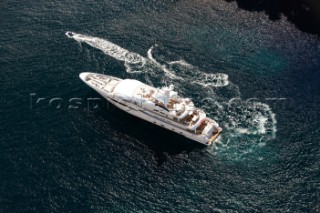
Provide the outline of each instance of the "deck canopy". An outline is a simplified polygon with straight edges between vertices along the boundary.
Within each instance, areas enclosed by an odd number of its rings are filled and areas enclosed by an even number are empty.
[[[117,85],[113,91],[113,93],[119,97],[120,98],[124,100],[128,101],[132,100],[134,91],[140,86],[144,84],[143,83],[139,81],[131,79],[126,79],[117,84]]]

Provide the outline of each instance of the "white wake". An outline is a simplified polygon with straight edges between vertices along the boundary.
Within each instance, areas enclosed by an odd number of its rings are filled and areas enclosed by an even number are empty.
[[[140,64],[142,67],[145,63],[146,59],[140,55],[136,53],[131,52],[111,42],[104,39],[99,38],[80,34],[74,33],[72,31],[72,36],[66,35],[70,38],[72,38],[77,41],[86,43],[89,45],[102,51],[106,54],[118,60],[133,64]],[[71,32],[66,32],[69,33]]]

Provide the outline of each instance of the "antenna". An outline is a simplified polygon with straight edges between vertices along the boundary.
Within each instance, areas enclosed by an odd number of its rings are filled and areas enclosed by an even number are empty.
[[[164,81],[165,87],[167,87],[167,83],[165,79]]]

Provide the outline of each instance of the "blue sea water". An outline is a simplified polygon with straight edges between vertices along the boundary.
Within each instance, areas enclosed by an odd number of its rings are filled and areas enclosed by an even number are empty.
[[[317,36],[301,32],[284,17],[278,21],[272,21],[262,12],[251,12],[239,9],[236,4],[221,0],[215,1],[85,1],[2,1],[0,9],[0,65],[1,69],[0,130],[0,212],[125,212],[129,211],[160,212],[320,212],[320,180],[319,119],[320,41]],[[78,74],[84,70],[127,78],[134,78],[155,86],[174,84],[182,96],[192,98],[195,104],[203,109],[222,126],[223,131],[217,145],[209,147],[199,145],[133,117],[113,107],[80,81]],[[78,42],[65,36],[65,31],[72,31],[89,36],[93,36],[118,45],[132,53],[137,53],[148,61],[144,66],[137,67],[117,59],[102,51],[103,46],[93,47],[84,42]]]

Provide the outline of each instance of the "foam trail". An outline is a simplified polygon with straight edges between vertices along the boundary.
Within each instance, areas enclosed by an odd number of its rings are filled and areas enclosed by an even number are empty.
[[[164,65],[161,64],[153,57],[152,52],[155,46],[156,46],[158,45],[153,45],[147,52],[148,59],[149,59],[156,65],[162,68],[162,69],[168,77],[172,78],[173,79],[181,79],[182,81],[182,78],[177,76],[170,70]]]
[[[189,79],[190,80],[189,82],[193,84],[197,84],[202,86],[205,87],[224,87],[229,85],[228,76],[227,74],[219,73],[205,73],[201,71],[192,65],[187,62],[183,60],[178,60],[180,61],[175,61],[167,63],[172,67],[169,67],[173,70],[179,70],[179,75]],[[177,65],[180,65],[178,69]],[[192,79],[189,78],[191,77]]]
[[[199,84],[205,87],[213,86],[214,87],[223,87],[228,85],[229,83],[228,79],[228,75],[226,74],[221,73],[209,74],[205,73],[201,73],[198,77],[194,82],[195,83]]]
[[[109,41],[95,37],[89,36],[68,31],[66,34],[68,37],[73,39],[79,42],[83,42],[93,47],[101,50],[106,54],[118,60],[123,61],[127,63],[134,64],[138,64],[141,66],[145,65],[146,60],[144,57],[136,53],[131,52]]]
[[[153,56],[152,53],[152,52],[155,46],[156,48],[157,44],[156,44],[152,46],[151,46],[147,52],[147,54],[148,58],[152,61],[156,61]]]
[[[127,50],[107,40],[96,37],[89,36],[68,31],[66,32],[66,36],[75,40],[79,42],[83,42],[95,48],[102,50],[106,54],[118,60],[123,61],[127,72],[132,73],[141,73],[145,71],[145,70],[150,71],[150,68],[158,69],[160,68],[165,74],[167,76],[172,79],[183,79],[173,74],[173,72],[169,70],[166,66],[159,63],[152,55],[152,50],[156,45],[151,47],[148,51],[148,59],[136,53]],[[148,68],[142,69],[147,65]]]
[[[184,66],[188,68],[193,68],[193,65],[192,65],[187,62],[183,60],[179,60],[177,61],[173,61],[168,63],[171,64],[178,64]]]

